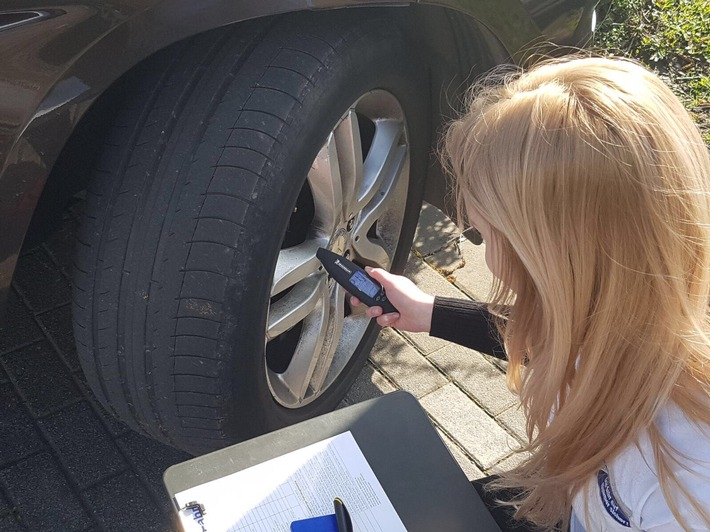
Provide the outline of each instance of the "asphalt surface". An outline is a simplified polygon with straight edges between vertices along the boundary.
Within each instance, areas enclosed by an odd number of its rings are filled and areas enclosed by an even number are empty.
[[[43,531],[179,531],[173,508],[162,483],[162,474],[169,466],[187,460],[190,456],[131,431],[102,410],[87,386],[77,358],[72,337],[70,267],[77,218],[72,211],[66,211],[62,228],[43,244],[24,253],[19,260],[7,315],[0,325],[0,532],[20,530]],[[524,425],[514,397],[506,390],[501,362],[422,334],[409,334],[387,329],[382,332],[365,367],[342,404],[347,405],[402,388],[418,397],[445,443],[470,479],[512,467],[521,457],[515,452],[524,440]],[[482,265],[484,250],[460,239],[452,223],[438,211],[425,204],[406,272],[422,289],[442,295],[482,299],[491,280]]]

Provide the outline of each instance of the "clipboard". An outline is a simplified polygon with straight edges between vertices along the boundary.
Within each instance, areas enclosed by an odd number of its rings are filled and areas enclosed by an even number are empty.
[[[175,504],[175,495],[191,488],[232,474],[349,431],[352,435],[408,532],[455,532],[464,531],[499,532],[500,530],[473,487],[441,439],[418,401],[408,392],[398,391],[341,409],[172,466],[166,470],[163,477],[165,488]]]

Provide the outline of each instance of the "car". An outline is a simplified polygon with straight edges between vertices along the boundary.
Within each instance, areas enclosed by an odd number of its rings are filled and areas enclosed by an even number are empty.
[[[401,272],[412,241],[422,199],[445,209],[446,183],[434,153],[441,127],[456,111],[462,90],[479,74],[501,63],[520,62],[533,43],[583,44],[593,31],[595,0],[485,0],[259,0],[73,0],[69,2],[9,0],[0,7],[0,304],[5,307],[19,253],[45,238],[57,226],[68,201],[81,201],[83,213],[74,257],[72,310],[77,351],[90,388],[106,409],[134,429],[189,453],[200,454],[335,409],[362,367],[378,334],[377,324],[348,302],[344,290],[329,278],[314,255],[323,246],[359,263]]]

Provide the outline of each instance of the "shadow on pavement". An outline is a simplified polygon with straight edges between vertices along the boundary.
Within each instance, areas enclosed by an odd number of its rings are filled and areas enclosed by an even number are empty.
[[[168,531],[178,529],[170,502],[162,483],[162,473],[168,466],[189,459],[189,455],[139,435],[119,423],[99,406],[86,384],[76,356],[72,334],[69,274],[76,218],[68,211],[61,229],[47,242],[23,254],[19,261],[7,314],[0,325],[0,476],[0,530],[63,531],[115,530]]]

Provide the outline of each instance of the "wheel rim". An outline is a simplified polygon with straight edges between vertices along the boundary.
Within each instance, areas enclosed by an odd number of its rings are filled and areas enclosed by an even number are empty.
[[[292,224],[301,204],[308,206],[306,217],[297,224],[300,236],[282,247],[273,276],[270,303],[265,336],[266,348],[265,366],[269,389],[277,402],[288,408],[299,408],[315,400],[336,382],[367,332],[370,321],[362,307],[350,308],[344,289],[327,276],[316,256],[318,247],[326,247],[362,265],[378,266],[387,269],[391,266],[400,236],[406,207],[409,184],[409,152],[404,111],[394,96],[382,89],[364,94],[343,114],[314,161],[292,219]]]

